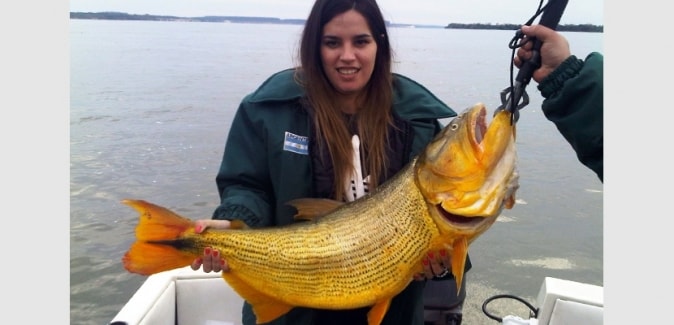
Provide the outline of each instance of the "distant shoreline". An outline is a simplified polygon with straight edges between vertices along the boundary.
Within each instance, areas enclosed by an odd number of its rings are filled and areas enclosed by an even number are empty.
[[[223,16],[180,17],[176,16],[156,15],[144,14],[142,15],[119,12],[70,12],[70,19],[112,20],[176,21],[193,22],[239,23],[281,24],[303,25],[306,19],[285,19],[270,17]],[[440,25],[394,23],[386,22],[389,27],[418,28],[433,28],[456,29],[511,30],[517,30],[522,24],[495,24],[473,23],[468,24],[450,23],[444,26]],[[596,32],[603,33],[603,25],[582,24],[580,25],[566,25],[560,24],[557,28],[558,31],[591,32]]]

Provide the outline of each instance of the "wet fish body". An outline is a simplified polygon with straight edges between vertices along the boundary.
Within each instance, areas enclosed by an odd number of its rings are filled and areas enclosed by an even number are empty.
[[[123,200],[141,214],[136,231],[136,241],[122,259],[125,268],[130,272],[148,275],[188,265],[208,247],[216,248],[227,261],[230,271],[221,275],[236,292],[250,303],[259,323],[272,321],[297,306],[327,309],[347,309],[372,306],[367,318],[370,325],[380,324],[392,298],[408,285],[414,274],[422,271],[422,260],[429,250],[448,249],[457,286],[461,286],[468,245],[492,225],[502,209],[513,207],[518,186],[518,174],[516,169],[515,128],[510,122],[510,112],[499,111],[487,129],[486,108],[481,104],[476,104],[453,119],[422,153],[395,176],[368,195],[353,202],[342,204],[320,199],[301,199],[289,202],[298,209],[297,218],[312,220],[281,227],[251,229],[234,221],[232,230],[209,230],[196,235],[193,221],[164,208],[142,200]]]

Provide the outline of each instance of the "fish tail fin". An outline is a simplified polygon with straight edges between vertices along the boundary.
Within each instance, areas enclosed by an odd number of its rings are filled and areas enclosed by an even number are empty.
[[[164,244],[158,244],[136,241],[125,254],[122,259],[123,265],[127,271],[143,275],[149,275],[190,265],[198,255],[181,251],[172,246]]]
[[[194,228],[194,222],[189,219],[180,216],[165,208],[140,200],[123,200],[122,202],[136,209],[140,215],[138,224],[136,228],[136,241],[122,259],[123,265],[127,271],[144,275],[148,275],[190,265],[194,259],[198,257],[198,253],[188,251],[183,249],[191,247],[184,237],[185,232]]]

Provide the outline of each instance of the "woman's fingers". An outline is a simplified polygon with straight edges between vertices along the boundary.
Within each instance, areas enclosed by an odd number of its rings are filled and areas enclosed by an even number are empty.
[[[230,228],[230,221],[228,220],[201,219],[200,219],[195,221],[195,226],[194,226],[196,234],[197,233],[201,233],[208,228],[219,229],[226,229]]]
[[[194,260],[190,266],[193,270],[197,270],[201,267],[205,273],[225,271],[226,272],[230,270],[225,260],[221,256],[219,251],[210,247],[206,247],[204,250],[204,255]]]
[[[434,252],[429,252],[427,257],[422,261],[423,265],[423,274],[418,275],[414,275],[415,281],[420,277],[428,279],[437,278],[441,278],[446,276],[451,273],[451,260],[446,250],[442,250]]]

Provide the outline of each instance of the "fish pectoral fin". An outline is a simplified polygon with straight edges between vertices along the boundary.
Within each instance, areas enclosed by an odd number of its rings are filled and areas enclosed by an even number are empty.
[[[325,215],[344,204],[343,202],[329,199],[319,198],[302,198],[298,199],[292,200],[286,204],[293,206],[298,212],[293,216],[297,220],[302,220],[313,221]]]
[[[457,296],[459,295],[463,277],[464,273],[466,257],[467,257],[468,243],[466,237],[460,237],[454,242],[452,251],[451,256],[451,265],[452,273],[455,277],[457,292]]]
[[[262,292],[244,282],[231,272],[223,272],[223,277],[234,290],[251,305],[256,318],[257,325],[270,322],[290,311],[294,306],[289,305]]]
[[[510,196],[509,196],[504,200],[504,204],[505,208],[510,209],[515,205],[516,201],[514,195],[514,194]]]
[[[381,301],[377,302],[370,310],[367,315],[368,321],[368,325],[380,325],[385,315],[389,308],[391,301],[391,299]]]

